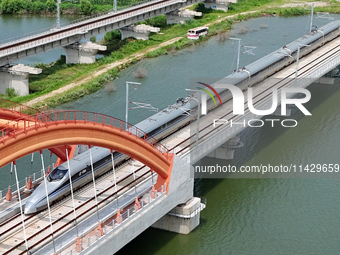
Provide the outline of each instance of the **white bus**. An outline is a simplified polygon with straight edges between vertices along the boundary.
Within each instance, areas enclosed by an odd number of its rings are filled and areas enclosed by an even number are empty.
[[[192,39],[196,40],[201,36],[208,34],[209,30],[209,28],[207,27],[199,27],[195,28],[188,30],[187,37],[188,39]]]

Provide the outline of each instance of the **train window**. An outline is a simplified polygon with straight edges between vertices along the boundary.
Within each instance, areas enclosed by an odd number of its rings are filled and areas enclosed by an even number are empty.
[[[66,174],[68,170],[64,167],[63,166],[59,166],[53,170],[52,171],[48,176],[47,178],[49,182],[58,181],[62,179]]]

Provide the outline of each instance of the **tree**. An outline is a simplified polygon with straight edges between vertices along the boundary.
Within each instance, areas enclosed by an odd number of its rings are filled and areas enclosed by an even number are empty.
[[[27,12],[31,13],[34,12],[34,5],[32,1],[30,0],[26,0],[22,2],[23,4],[23,10],[24,8]]]
[[[81,11],[86,15],[90,15],[92,13],[93,7],[90,1],[86,0],[81,0]]]
[[[2,12],[5,13],[17,13],[21,10],[23,9],[22,3],[21,0],[3,0],[2,5]]]
[[[37,2],[34,2],[33,7],[33,9],[35,13],[39,13],[44,10],[44,6],[45,7],[43,3],[39,1],[35,1]]]
[[[45,7],[48,12],[52,13],[56,11],[56,2],[53,0],[47,0],[45,4]]]
[[[4,0],[2,1],[2,5],[1,9],[2,7],[2,12],[6,14],[8,13],[12,13],[12,9],[10,5],[10,1],[8,0]]]

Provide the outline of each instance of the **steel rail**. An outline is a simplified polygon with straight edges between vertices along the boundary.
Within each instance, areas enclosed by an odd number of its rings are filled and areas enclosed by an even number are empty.
[[[259,96],[264,94],[267,91],[290,77],[294,72],[290,73],[290,74],[283,78],[278,82],[269,87],[262,91],[253,98],[255,98],[259,97]],[[301,76],[312,69],[316,66],[326,61],[334,56],[331,55],[327,56],[319,62],[310,67],[306,70],[298,74],[298,76]],[[192,135],[176,145],[169,150],[173,150],[179,146],[186,142],[191,138],[195,136],[196,135]],[[223,125],[221,124],[216,127],[212,130],[205,134],[201,137],[199,138],[201,139],[205,137],[211,133],[215,131],[220,127]],[[314,60],[299,68],[299,70],[305,69],[307,67],[311,64],[317,61],[319,59],[314,59]],[[176,152],[176,154],[178,154],[189,147],[195,143],[190,143],[189,145],[181,149],[180,151]],[[324,55],[329,53],[340,47],[339,45],[338,45],[327,51]],[[254,103],[258,103],[264,100],[265,98],[269,96],[269,94],[268,94],[263,97]],[[85,203],[76,208],[78,209],[88,203],[94,199],[94,197],[90,199]],[[120,191],[133,183],[135,181],[133,181],[123,187],[119,190],[118,189],[117,194]],[[209,124],[200,130],[200,132],[208,128],[214,124]],[[119,183],[123,181],[127,178],[132,176],[132,174],[130,174],[118,182],[116,183]],[[81,215],[77,216],[77,218],[80,217],[87,212],[93,209],[95,206],[92,207]],[[221,119],[233,112],[229,110],[229,112],[222,116],[220,119]],[[281,88],[288,84],[290,81],[285,83],[279,87],[277,88]],[[114,185],[111,186],[104,191],[99,194],[99,195],[112,188]],[[151,171],[148,171],[141,176],[136,179],[138,179],[150,172]],[[115,196],[116,192],[112,193],[107,199],[110,197]],[[146,166],[144,165],[143,167],[139,168],[136,172],[140,170]],[[340,52],[340,48],[339,50],[332,54],[338,53]],[[100,202],[101,203],[105,202],[106,198]],[[231,117],[233,118],[227,119],[230,120],[236,117],[236,116]],[[19,246],[23,244],[23,242],[17,245],[18,246]],[[249,111],[248,107],[244,110]],[[10,252],[10,250],[3,254],[8,254],[7,252]],[[228,98],[225,102],[230,100]],[[64,226],[59,229],[66,227],[67,226]],[[305,56],[312,54],[310,53]],[[20,254],[24,254],[26,251],[25,252]],[[50,233],[50,235],[48,237],[52,235]],[[214,110],[217,109],[216,107]],[[65,214],[64,217],[66,217]],[[246,101],[245,104],[247,103]],[[59,220],[55,221],[56,222]],[[71,222],[67,223],[68,224]],[[38,244],[34,245],[35,246]]]
[[[285,80],[289,78],[289,76],[290,76],[296,72],[291,73],[274,84],[261,92],[255,96],[253,97],[255,98],[263,94],[267,91],[280,83]],[[331,57],[333,57],[334,56],[330,55],[328,56],[309,68],[301,73],[297,75],[300,76],[307,72],[317,65],[323,62]],[[189,140],[190,139],[196,136],[196,134],[195,134],[187,138],[178,144],[174,146],[170,149],[168,150],[173,150]],[[212,129],[212,130],[200,137],[199,140],[200,140],[216,130],[224,124],[220,124]],[[305,65],[298,69],[300,70],[305,68],[309,65],[313,63],[319,59],[314,59],[313,61],[309,62]],[[193,142],[188,145],[179,151],[175,153],[178,154],[182,152],[189,147],[195,143],[196,142]],[[328,54],[335,49],[340,47],[340,45],[337,45],[323,54]],[[200,132],[214,125],[211,123],[203,128],[198,132]],[[232,113],[232,111],[230,111],[224,115],[218,119],[222,119],[228,115]],[[255,104],[261,101],[270,95],[266,95],[266,96],[262,98],[254,103]],[[289,83],[291,81],[287,82],[278,88],[281,88]],[[233,119],[238,116],[236,116],[236,115],[231,118],[227,119],[229,121]],[[339,53],[340,49],[333,53],[331,54]],[[249,111],[248,107],[244,110],[249,112]],[[231,99],[227,99],[225,102],[230,100]],[[249,102],[245,102],[244,105],[245,105]],[[217,109],[216,107],[214,110]]]
[[[136,181],[143,177],[149,173],[150,173],[150,170],[140,176],[134,180],[125,185],[116,192],[114,192],[99,202],[98,205],[105,202],[112,197],[116,195],[123,190],[128,187]],[[49,225],[27,238],[27,240],[30,240],[40,234],[46,230],[48,230],[50,226]],[[8,254],[25,243],[24,241],[23,241],[14,246],[10,249],[4,252],[3,254]],[[72,213],[73,213],[73,209],[68,212],[61,217],[54,221],[53,224],[60,222],[60,221],[68,216]],[[94,196],[93,196],[85,202],[77,207],[76,210],[78,210],[89,203],[94,200]],[[96,204],[79,215],[77,215],[77,219],[78,219],[83,216],[83,215],[96,208]],[[96,195],[99,196],[103,194],[111,189],[114,189],[115,185],[116,184],[113,184],[101,192]],[[55,230],[53,234],[57,233],[58,232],[73,222],[74,218],[73,220],[65,224],[61,227]],[[50,234],[44,237],[44,239],[40,240],[34,244],[30,246],[31,249],[40,243],[45,239],[53,235],[52,234],[51,232]],[[133,176],[133,172],[117,182],[117,184],[118,184],[124,181]],[[135,173],[140,171],[147,166],[144,165],[136,170]],[[22,254],[26,253],[26,250],[22,253]],[[32,215],[35,216],[36,214]],[[28,219],[24,220],[27,221]],[[10,228],[8,231],[11,230]],[[46,214],[46,209],[45,212]]]
[[[132,9],[118,13],[112,13],[112,15],[97,19],[93,18],[93,20],[89,20],[88,22],[81,21],[82,24],[64,28],[62,28],[58,31],[54,31],[45,35],[43,35],[23,41],[26,38],[22,38],[22,41],[2,47],[0,46],[0,51],[19,46],[23,44],[28,43],[42,39],[53,36],[61,34],[65,32],[69,31],[89,25],[99,22],[104,21],[108,19],[113,18],[136,11],[149,7],[166,2],[170,2],[174,0],[162,0],[164,1],[160,1],[148,4],[144,6]]]

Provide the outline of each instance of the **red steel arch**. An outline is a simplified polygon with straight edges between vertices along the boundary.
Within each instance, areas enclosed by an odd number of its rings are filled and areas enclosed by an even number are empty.
[[[5,127],[16,129],[21,129],[25,127],[23,126],[29,124],[23,120],[30,121],[35,123],[36,119],[30,115],[35,115],[39,114],[39,111],[33,108],[17,103],[4,99],[0,99],[0,128]],[[65,149],[67,148],[69,152],[69,158],[73,157],[75,146],[65,145],[59,147],[47,148],[53,153],[60,159],[58,162],[65,162],[67,158]]]
[[[0,99],[0,119],[5,120],[18,120],[22,119],[31,120],[30,115],[37,114],[39,111],[33,108],[17,103],[4,99]]]
[[[80,144],[98,146],[108,148],[125,154],[143,163],[155,171],[164,179],[168,179],[171,168],[173,158],[166,148],[152,138],[147,137],[145,133],[137,128],[121,120],[105,115],[96,113],[80,111],[54,111],[34,114],[25,119],[21,119],[20,125],[15,128],[10,124],[3,126],[0,130],[1,135],[0,142],[0,168],[17,159],[36,151],[71,144]],[[32,117],[36,120],[32,123]]]

